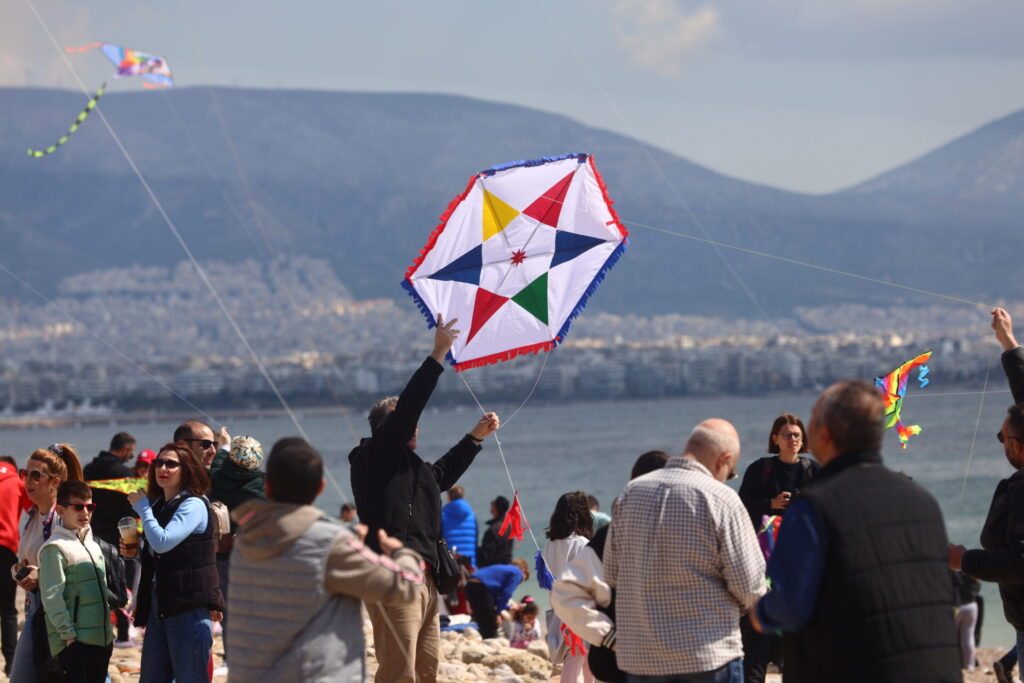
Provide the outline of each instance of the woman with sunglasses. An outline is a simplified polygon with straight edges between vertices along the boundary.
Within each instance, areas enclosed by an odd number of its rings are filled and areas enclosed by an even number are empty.
[[[134,619],[136,626],[147,628],[143,646],[140,681],[144,683],[174,680],[180,683],[209,680],[208,667],[213,640],[212,617],[219,619],[224,607],[215,560],[216,541],[209,505],[204,495],[210,490],[210,480],[203,465],[184,441],[164,445],[150,466],[147,492],[140,491],[129,494],[129,499],[142,521],[146,547],[142,557],[142,574]]]
[[[55,444],[46,449],[36,450],[30,455],[26,468],[20,471],[28,497],[32,502],[21,531],[18,552],[19,562],[11,568],[12,575],[28,596],[25,623],[17,644],[11,672],[11,682],[34,683],[38,680],[37,663],[45,660],[48,652],[36,652],[33,626],[41,604],[38,578],[39,550],[50,537],[54,522],[58,486],[65,481],[83,481],[82,468],[76,452],[68,444]]]
[[[799,454],[808,452],[806,429],[801,419],[785,412],[775,419],[770,432],[768,448],[769,457],[758,459],[749,465],[744,475],[739,494],[750,516],[766,559],[770,557],[778,527],[777,521],[801,490],[821,469],[819,462]],[[753,630],[744,618],[741,624],[744,653],[744,680],[748,683],[765,681],[769,660],[780,662],[781,638],[770,634],[760,634]]]

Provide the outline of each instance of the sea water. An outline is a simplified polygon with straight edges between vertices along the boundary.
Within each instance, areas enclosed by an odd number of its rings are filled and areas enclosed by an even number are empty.
[[[508,421],[514,406],[488,405],[486,395],[480,396],[486,408],[495,410],[507,420],[498,434],[514,485],[538,544],[543,548],[545,528],[559,494],[579,489],[595,495],[606,512],[626,482],[636,456],[653,448],[679,454],[691,428],[702,419],[717,417],[732,421],[740,431],[743,454],[738,472],[766,452],[771,421],[781,412],[793,412],[808,421],[814,395],[787,395],[564,403],[530,402]],[[978,537],[997,481],[1013,473],[995,437],[1011,399],[1005,390],[987,393],[983,407],[979,392],[942,391],[934,384],[926,390],[911,390],[902,410],[905,424],[920,424],[925,430],[903,450],[892,432],[887,436],[884,455],[887,465],[912,477],[935,496],[943,509],[950,541],[978,548]],[[156,450],[171,438],[176,422],[119,423],[114,419],[108,425],[74,428],[0,431],[0,453],[13,454],[22,465],[30,452],[56,441],[73,443],[83,456],[83,465],[108,445],[111,435],[123,429],[138,438],[138,447]],[[351,498],[347,453],[369,431],[360,411],[351,411],[349,421],[340,416],[299,416],[301,427],[323,455],[338,487],[330,481],[317,503],[325,512],[336,516],[343,501]],[[465,488],[467,501],[475,508],[481,529],[488,517],[489,501],[499,494],[511,499],[513,490],[493,436],[459,483]],[[476,424],[480,411],[464,407],[426,411],[420,422],[418,453],[427,461],[438,458]],[[276,416],[229,421],[231,435],[247,434],[262,442],[266,454],[276,439],[299,433],[290,419]],[[984,646],[1009,646],[1014,640],[1012,628],[1005,622],[996,586],[986,583],[982,592],[985,600]],[[528,532],[515,552],[533,565],[534,541]],[[531,593],[546,605],[547,597],[532,578],[515,596]],[[738,488],[740,478],[730,483]]]

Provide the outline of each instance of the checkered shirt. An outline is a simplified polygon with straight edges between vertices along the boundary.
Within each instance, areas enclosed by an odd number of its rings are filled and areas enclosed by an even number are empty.
[[[735,491],[714,479],[706,468],[695,460],[676,456],[670,459],[664,468],[633,480],[614,503],[611,528],[603,560],[607,582],[616,588],[617,657],[620,668],[631,674],[660,676],[711,671],[743,655],[739,623],[741,616],[766,592],[765,564],[748,514]]]

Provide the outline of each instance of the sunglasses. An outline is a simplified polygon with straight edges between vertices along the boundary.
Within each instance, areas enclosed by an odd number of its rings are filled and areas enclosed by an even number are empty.
[[[997,439],[1001,444],[1005,443],[1005,438],[1013,439],[1020,442],[1024,443],[1024,439],[1015,436],[1009,435],[1004,435],[1001,431],[997,433]]]
[[[39,470],[34,470],[30,471],[25,469],[19,469],[19,475],[22,480],[29,480],[33,482],[37,482],[44,478],[50,478],[50,475]]]
[[[207,439],[186,439],[184,440],[190,443],[199,443],[202,448],[205,449],[212,448],[217,442]]]
[[[178,469],[181,465],[180,461],[158,458],[152,461],[152,467],[156,469],[163,467],[169,470],[173,470]]]
[[[97,506],[95,503],[57,503],[60,505],[67,508],[70,508],[78,512],[85,510],[89,511],[90,513],[94,512]]]

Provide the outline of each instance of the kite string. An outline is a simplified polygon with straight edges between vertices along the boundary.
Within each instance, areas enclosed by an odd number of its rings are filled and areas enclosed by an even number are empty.
[[[165,223],[183,250],[216,303],[284,410],[302,437],[308,442],[310,438],[267,370],[264,364],[222,299],[188,245],[116,132],[100,108],[96,106],[96,111],[117,146]],[[89,95],[89,91],[34,4],[32,0],[24,0],[60,55],[84,94]],[[340,485],[328,467],[325,472],[334,485],[340,490]]]
[[[975,424],[972,436],[971,444],[963,481],[960,502],[960,511],[962,514],[965,498],[966,488],[977,437],[986,396],[990,373],[994,360],[989,363],[986,373]]]
[[[511,488],[516,497],[518,492],[513,481],[508,463],[500,440],[496,431],[493,436]],[[457,373],[476,404],[483,415],[487,412],[470,386],[463,373]],[[522,507],[522,503],[520,500],[520,511],[526,526],[526,528],[529,532],[534,544],[538,551],[542,550],[529,522],[526,514]],[[526,401],[512,414],[513,418],[525,404]]]

